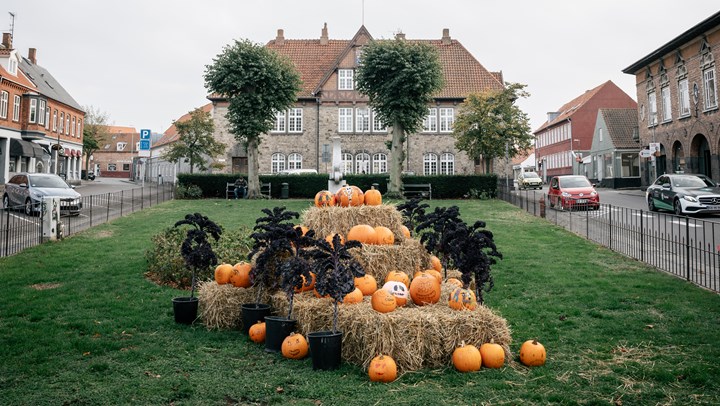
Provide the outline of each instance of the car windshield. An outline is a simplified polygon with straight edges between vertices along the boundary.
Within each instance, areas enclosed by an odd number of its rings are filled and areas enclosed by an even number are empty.
[[[55,177],[51,177],[44,176],[40,177],[30,177],[30,185],[34,187],[55,188],[68,188],[68,186],[61,178]]]
[[[701,188],[707,186],[706,182],[702,179],[698,177],[694,176],[677,176],[672,178],[672,182],[674,187],[693,188]]]
[[[571,188],[590,187],[591,185],[587,178],[583,177],[570,177],[568,178],[560,178],[559,183],[562,188]]]
[[[522,176],[525,178],[539,178],[539,177],[536,173],[532,172],[525,172]]]

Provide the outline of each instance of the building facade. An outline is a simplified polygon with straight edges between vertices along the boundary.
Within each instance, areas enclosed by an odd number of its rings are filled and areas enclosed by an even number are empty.
[[[133,165],[135,159],[138,155],[140,134],[134,127],[114,126],[107,126],[107,136],[98,142],[99,149],[92,154],[90,162],[90,170],[97,176],[129,179],[133,177],[134,170]]]
[[[640,141],[644,148],[653,152],[641,164],[643,186],[652,183],[656,177],[666,173],[685,172],[705,174],[716,181],[720,180],[720,113],[718,109],[717,66],[720,56],[720,11],[691,28],[622,71],[635,76],[639,108],[638,121]]]
[[[274,127],[270,133],[263,136],[259,149],[259,161],[260,173],[273,173],[293,169],[315,169],[320,173],[329,173],[331,168],[332,137],[341,136],[343,168],[344,173],[385,173],[389,171],[390,151],[387,144],[391,137],[387,127],[376,119],[366,97],[356,90],[355,71],[361,61],[362,48],[374,39],[363,25],[351,40],[337,40],[329,39],[326,25],[318,39],[304,40],[285,39],[283,30],[278,30],[277,37],[265,46],[291,59],[302,79],[302,88],[293,107],[277,114]],[[407,136],[404,169],[415,174],[470,174],[475,172],[475,162],[464,153],[455,149],[455,139],[452,134],[454,121],[459,105],[469,93],[502,89],[504,85],[501,72],[489,72],[445,29],[441,38],[436,40],[406,40],[429,44],[437,49],[444,74],[444,88],[434,96],[434,102],[430,105],[421,131]],[[247,173],[247,154],[242,144],[229,132],[226,117],[228,103],[221,97],[211,96],[216,138],[228,145],[226,155],[221,158],[225,164],[223,172]],[[398,34],[399,39],[405,39],[403,34]]]
[[[23,57],[13,48],[11,35],[4,32],[0,52],[0,184],[4,184],[15,172],[29,172],[56,173],[71,182],[79,182],[82,156],[82,135],[84,112],[81,107],[47,70],[37,64],[37,49],[30,48],[27,57]]]
[[[637,124],[637,109],[609,109],[603,108],[598,111],[591,148],[588,156],[585,156],[579,166],[579,172],[601,187],[616,188],[633,188],[640,187],[640,145]]]

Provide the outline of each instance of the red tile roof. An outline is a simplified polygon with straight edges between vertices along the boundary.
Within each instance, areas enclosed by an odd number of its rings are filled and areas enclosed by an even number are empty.
[[[109,134],[135,134],[139,132],[133,127],[119,126],[106,126],[107,130]]]
[[[559,122],[566,120],[571,117],[575,112],[599,92],[604,87],[610,84],[614,86],[613,82],[609,80],[593,89],[588,90],[579,96],[575,98],[561,107],[557,111],[559,114],[553,119],[542,124],[535,132],[536,133]]]
[[[159,146],[173,142],[177,140],[179,136],[177,129],[174,123],[163,133],[163,135],[158,141],[153,144],[153,148]],[[199,108],[204,112],[211,113],[213,108],[213,103],[209,103]],[[183,122],[189,120],[191,116],[190,111],[174,121]]]

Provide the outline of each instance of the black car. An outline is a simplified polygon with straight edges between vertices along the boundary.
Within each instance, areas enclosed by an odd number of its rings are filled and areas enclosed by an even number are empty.
[[[678,215],[705,213],[720,213],[720,189],[717,185],[704,175],[686,174],[666,174],[659,177],[646,191],[646,195],[649,211],[656,211],[661,209],[672,211]]]

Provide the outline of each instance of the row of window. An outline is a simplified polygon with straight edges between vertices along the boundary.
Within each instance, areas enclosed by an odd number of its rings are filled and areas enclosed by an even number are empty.
[[[342,164],[341,171],[345,174],[366,174],[368,173],[379,174],[388,172],[388,155],[384,153],[379,153],[371,154],[363,152],[354,155],[350,153],[342,153]],[[450,175],[454,174],[454,155],[450,153],[434,154],[436,153],[427,153],[423,155],[423,175],[434,175],[441,174]],[[292,153],[287,155],[280,153],[274,153],[271,157],[271,173],[278,173],[286,170],[299,169],[303,169],[303,158],[301,154],[297,153]]]
[[[59,112],[56,108],[52,113],[52,122],[50,116],[52,109],[47,104],[46,100],[34,98],[29,98],[30,103],[28,115],[28,122],[33,124],[37,123],[49,130],[52,123],[52,132],[58,133],[80,138],[82,133],[81,128],[82,119],[69,113]],[[9,93],[6,91],[0,91],[0,118],[4,119],[8,119],[9,101]],[[21,100],[20,95],[13,95],[13,102],[12,121],[20,122]]]
[[[570,123],[566,122],[563,125],[554,127],[538,135],[536,141],[536,148],[542,147],[560,142],[571,138],[571,127]]]
[[[647,84],[648,106],[648,128],[657,125],[660,120],[664,123],[672,121],[673,117],[671,92],[667,76],[663,74],[660,80],[660,107],[661,111],[658,113],[657,99],[654,82],[650,79]],[[702,82],[703,110],[708,111],[718,108],[718,102],[715,70],[714,65],[702,71]],[[682,118],[691,116],[690,105],[690,92],[689,83],[686,75],[682,75],[678,81],[677,89],[678,95],[678,117]],[[693,87],[693,98],[695,103],[699,103],[700,91],[695,83]],[[645,112],[643,107],[641,107],[641,119]]]

